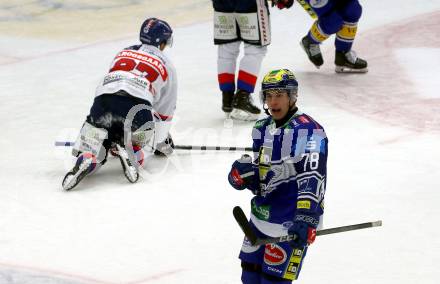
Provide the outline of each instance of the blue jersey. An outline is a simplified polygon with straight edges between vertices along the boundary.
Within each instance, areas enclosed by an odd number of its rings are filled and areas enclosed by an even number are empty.
[[[260,190],[251,201],[251,222],[263,233],[270,236],[277,236],[286,235],[288,229],[291,225],[296,215],[313,216],[317,221],[323,213],[324,207],[324,198],[326,182],[326,166],[328,150],[328,141],[323,127],[309,116],[297,111],[284,125],[277,127],[271,116],[261,120],[257,121],[253,129],[253,148],[255,155],[255,162],[258,166],[260,185]]]

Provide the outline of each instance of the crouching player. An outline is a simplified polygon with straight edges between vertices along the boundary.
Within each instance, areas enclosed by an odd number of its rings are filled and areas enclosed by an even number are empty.
[[[63,189],[68,190],[72,189],[86,176],[105,163],[108,151],[120,158],[124,173],[128,180],[133,183],[137,181],[139,177],[138,168],[143,164],[143,154],[142,149],[154,135],[153,147],[156,155],[168,155],[172,153],[174,145],[169,133],[172,117],[176,107],[177,93],[177,78],[175,69],[168,57],[163,52],[166,47],[172,45],[172,30],[167,22],[154,18],[148,18],[142,25],[140,31],[140,38],[141,44],[129,47],[119,52],[113,60],[109,71],[98,86],[93,104],[73,149],[73,154],[78,158],[73,169],[66,174],[62,183]]]
[[[293,73],[286,69],[270,71],[263,79],[261,90],[261,97],[265,111],[269,116],[264,119],[257,121],[253,129],[253,143],[254,159],[246,154],[234,162],[227,179],[236,190],[250,189],[255,196],[251,199],[251,214],[250,223],[259,237],[277,237],[295,233],[299,237],[293,241],[269,244],[264,246],[253,246],[245,239],[239,256],[242,268],[242,282],[246,284],[286,284],[297,279],[309,245],[313,243],[323,213],[326,178],[327,146],[328,140],[321,125],[308,115],[300,111],[296,105],[298,84]]]

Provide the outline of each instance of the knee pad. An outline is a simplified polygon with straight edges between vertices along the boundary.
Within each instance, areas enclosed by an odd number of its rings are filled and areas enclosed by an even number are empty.
[[[98,128],[91,124],[87,122],[85,122],[82,127],[79,135],[73,147],[72,152],[73,156],[78,156],[79,153],[89,153],[93,154],[96,158],[98,164],[105,160],[107,151],[103,145],[108,136],[108,131],[102,128]]]
[[[345,5],[339,9],[339,13],[344,21],[351,22],[351,23],[358,22],[362,14],[362,7],[359,3],[358,0],[352,0],[348,2]]]

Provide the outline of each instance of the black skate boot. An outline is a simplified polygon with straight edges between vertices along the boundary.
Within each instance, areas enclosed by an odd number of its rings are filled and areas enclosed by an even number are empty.
[[[261,112],[259,108],[253,104],[250,93],[242,90],[238,90],[236,95],[234,96],[232,104],[233,109],[231,113],[231,117],[240,120],[248,121],[257,120],[260,113]]]
[[[322,55],[319,44],[312,43],[308,37],[309,36],[305,36],[301,41],[300,44],[306,53],[309,59],[315,66],[315,67],[319,69],[322,64],[324,63]]]
[[[62,182],[62,186],[64,190],[68,191],[75,187],[86,175],[92,171],[94,167],[93,163],[94,163],[93,159],[95,158],[93,157],[83,157],[82,159],[78,159],[75,166],[74,167],[71,171],[66,174]]]
[[[367,66],[367,62],[366,61],[362,59],[357,57],[356,53],[353,51],[344,52],[336,51],[335,56],[335,72],[340,73],[364,73],[368,72]]]
[[[234,93],[232,92],[222,92],[222,110],[227,114],[231,113],[233,109],[232,107],[232,103],[234,95]]]

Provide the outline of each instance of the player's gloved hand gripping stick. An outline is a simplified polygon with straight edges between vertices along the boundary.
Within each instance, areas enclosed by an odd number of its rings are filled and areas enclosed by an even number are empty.
[[[252,245],[256,246],[261,245],[272,243],[276,243],[288,241],[288,242],[295,241],[299,237],[296,235],[289,235],[278,237],[258,238],[249,223],[247,218],[242,209],[237,205],[233,210],[234,217],[244,233]],[[357,224],[338,227],[320,230],[316,231],[316,236],[318,236],[337,233],[368,228],[382,226],[382,222],[380,219],[379,221],[369,222]]]

